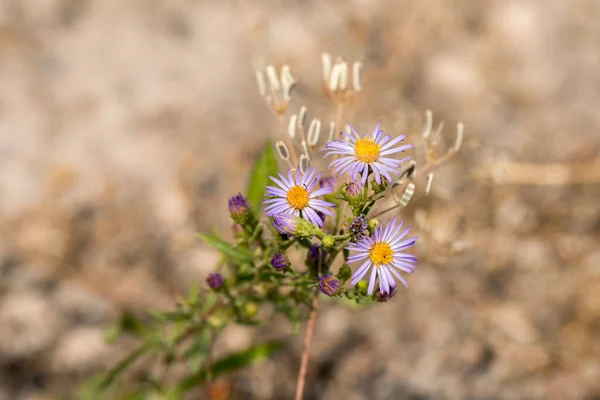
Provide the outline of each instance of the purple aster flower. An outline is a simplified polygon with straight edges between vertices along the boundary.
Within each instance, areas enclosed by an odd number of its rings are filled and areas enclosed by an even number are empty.
[[[334,191],[335,183],[335,177],[331,176],[325,176],[319,180],[319,187],[322,188],[331,188],[331,191]]]
[[[278,232],[282,234],[293,235],[297,228],[297,224],[296,217],[292,215],[284,214],[273,215],[273,224],[275,228]]]
[[[320,281],[318,286],[320,291],[328,296],[334,296],[340,289],[338,280],[332,276],[321,276],[316,278]]]
[[[307,266],[317,269],[319,265],[323,266],[325,262],[327,255],[326,249],[316,244],[310,246],[307,252],[306,260],[305,261]]]
[[[287,259],[284,255],[279,253],[275,253],[272,258],[271,261],[271,266],[277,270],[281,270],[286,268],[289,267],[289,263]]]
[[[316,169],[309,169],[305,174],[301,174],[300,168],[298,166],[295,177],[292,176],[292,172],[288,170],[287,178],[278,172],[279,179],[270,177],[279,187],[267,186],[266,192],[271,198],[264,201],[266,215],[271,216],[279,214],[290,214],[301,217],[311,222],[319,227],[323,227],[323,220],[315,213],[318,211],[331,216],[335,215],[327,208],[335,206],[332,203],[315,198],[329,193],[333,190],[328,187],[319,189],[312,191],[321,174],[316,175]]]
[[[413,245],[417,238],[403,239],[411,228],[409,227],[401,232],[402,220],[398,225],[394,216],[385,226],[381,225],[375,228],[372,237],[366,237],[357,243],[352,243],[345,248],[358,253],[348,257],[348,262],[364,261],[351,277],[351,282],[353,286],[366,275],[373,265],[369,279],[368,294],[372,295],[377,277],[379,277],[379,290],[383,293],[391,293],[396,284],[394,277],[401,281],[407,287],[407,283],[397,270],[412,273],[416,266],[417,259],[412,255],[401,252]]]
[[[206,281],[209,287],[213,289],[217,289],[221,287],[223,283],[223,278],[221,274],[217,273],[210,273],[206,279]]]
[[[390,299],[395,295],[397,291],[397,287],[393,287],[390,293],[385,293],[380,291],[382,290],[378,289],[377,288],[375,295],[375,299],[380,302],[386,302]]]
[[[229,199],[228,203],[231,216],[235,221],[236,220],[243,217],[249,212],[250,206],[248,199],[240,193],[230,198]]]
[[[402,135],[392,140],[390,135],[383,135],[383,131],[379,129],[380,122],[375,127],[372,136],[366,135],[360,136],[350,123],[351,133],[342,132],[349,140],[339,139],[330,142],[326,144],[326,150],[329,150],[326,156],[334,154],[343,156],[339,159],[334,161],[330,164],[330,168],[334,168],[335,175],[338,176],[348,172],[351,178],[356,180],[360,173],[362,173],[361,184],[365,185],[370,170],[372,171],[378,184],[381,184],[381,176],[385,176],[390,182],[392,179],[391,174],[397,175],[400,164],[411,157],[406,157],[400,161],[386,156],[396,153],[405,151],[413,146],[407,145],[393,147],[405,139],[405,135]]]

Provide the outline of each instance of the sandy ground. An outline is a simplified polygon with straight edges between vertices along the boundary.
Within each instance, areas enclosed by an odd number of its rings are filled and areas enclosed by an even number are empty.
[[[451,145],[456,122],[464,121],[466,137],[460,154],[438,171],[430,197],[413,202],[401,212],[420,237],[416,250],[420,267],[393,302],[358,312],[324,301],[317,322],[306,399],[600,399],[600,174],[594,161],[600,158],[600,4],[596,1],[385,1],[363,0],[340,1],[38,0],[1,0],[0,11],[0,399],[44,399],[70,391],[75,383],[110,364],[119,352],[103,343],[102,330],[123,310],[139,311],[149,307],[169,307],[191,280],[202,280],[217,258],[194,238],[194,232],[217,228],[228,233],[227,197],[244,189],[247,170],[266,137],[281,138],[286,132],[258,96],[253,70],[267,64],[290,64],[299,82],[290,111],[307,104],[310,114],[329,121],[334,111],[320,80],[320,53],[324,51],[365,62],[364,90],[345,110],[344,118],[365,132],[380,118],[386,132],[407,134],[418,149],[425,108],[447,122],[443,135]],[[238,398],[291,398],[302,340],[289,337],[290,349],[231,381]],[[510,161],[559,165],[559,176],[543,165],[530,177],[518,165],[513,176],[501,167]],[[223,350],[241,347],[252,339],[247,330],[234,330],[223,339]],[[282,324],[282,338],[292,330]]]

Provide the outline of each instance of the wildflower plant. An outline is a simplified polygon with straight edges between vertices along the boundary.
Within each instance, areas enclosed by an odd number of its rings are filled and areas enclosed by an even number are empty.
[[[409,277],[418,267],[413,247],[418,239],[407,224],[395,215],[385,219],[385,214],[405,206],[412,198],[417,178],[426,174],[425,195],[431,188],[434,167],[458,151],[462,140],[462,124],[458,125],[457,141],[447,154],[440,156],[430,150],[440,135],[441,125],[433,136],[431,112],[426,112],[426,125],[422,136],[426,150],[426,164],[420,169],[407,153],[413,145],[403,143],[406,135],[385,132],[378,121],[372,131],[360,134],[351,124],[341,129],[344,106],[362,90],[362,63],[356,62],[351,66],[340,57],[334,63],[328,53],[322,56],[324,87],[335,105],[335,120],[323,125],[317,117],[307,122],[307,108],[303,106],[284,123],[283,117],[292,103],[292,90],[296,82],[289,66],[282,66],[280,75],[272,65],[256,73],[259,92],[279,120],[286,137],[273,145],[268,141],[252,169],[246,193],[233,195],[228,202],[229,213],[235,226],[233,243],[213,234],[197,234],[201,240],[221,253],[221,261],[214,271],[202,279],[204,288],[193,286],[186,298],[181,300],[173,311],[153,311],[144,323],[130,315],[123,318],[112,333],[126,331],[139,337],[143,344],[101,379],[100,388],[114,391],[116,378],[141,356],[158,358],[165,366],[165,372],[159,376],[147,377],[145,390],[169,399],[179,398],[193,388],[211,381],[220,375],[268,356],[282,346],[279,341],[260,343],[241,352],[214,359],[219,334],[233,324],[263,327],[271,323],[275,315],[282,314],[295,328],[307,320],[304,350],[298,375],[296,399],[302,398],[310,343],[319,298],[334,298],[364,305],[386,302],[400,293],[399,284],[407,288]],[[321,126],[328,126],[326,140],[321,140]],[[169,377],[169,371],[176,364],[183,364],[186,368],[179,368]],[[284,166],[279,169],[276,154]],[[387,208],[378,207],[379,203],[388,204]]]

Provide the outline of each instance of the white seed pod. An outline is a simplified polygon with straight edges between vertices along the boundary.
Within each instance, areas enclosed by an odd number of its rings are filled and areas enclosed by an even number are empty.
[[[434,174],[429,172],[428,177],[425,192],[426,197],[429,194],[432,184]]]
[[[310,159],[304,154],[303,153],[300,157],[299,163],[300,165],[300,169],[302,173],[306,173],[310,168]]]
[[[270,85],[273,90],[279,90],[281,86],[280,83],[275,67],[272,65],[270,65],[266,67],[266,69],[267,77]]]
[[[302,106],[299,111],[298,115],[298,119],[297,121],[298,125],[297,125],[299,129],[303,127],[305,125],[307,116],[307,108],[306,106]]]
[[[362,63],[357,61],[358,62],[354,62],[353,67],[353,89],[357,92],[361,91],[362,89]]]
[[[290,101],[291,99],[291,93],[295,86],[295,82],[289,82],[285,84],[284,83],[283,94],[283,99],[287,101]]]
[[[401,198],[398,203],[402,206],[406,206],[412,197],[414,193],[415,189],[415,187],[414,183],[410,182],[407,186],[403,193]]]
[[[303,150],[305,156],[310,160],[310,156],[309,151],[307,144],[307,142],[303,140],[302,142],[301,140],[301,146]]]
[[[426,119],[424,128],[422,134],[423,139],[427,139],[430,136],[432,127],[432,113],[430,110],[426,110]]]
[[[335,122],[331,121],[329,124],[328,142],[330,142],[334,140],[335,128]]]
[[[256,77],[258,88],[260,95],[264,97],[266,94],[266,85],[264,75],[261,70],[257,70],[256,73]]]
[[[307,141],[310,146],[315,146],[318,141],[320,134],[321,124],[320,120],[314,118],[311,122],[308,132],[307,137]]]
[[[463,136],[464,124],[460,121],[457,125],[457,133],[453,149],[454,152],[458,152],[460,149],[462,144]]]
[[[288,134],[292,140],[293,139],[294,139],[296,131],[297,117],[296,113],[295,115],[294,113],[290,118],[288,126]]]
[[[279,140],[276,144],[276,149],[279,156],[282,160],[287,161],[289,160],[290,154],[287,146],[284,142],[280,141]]]
[[[341,70],[341,65],[337,62],[333,67],[329,78],[328,87],[330,91],[335,92],[337,91],[340,86]]]
[[[325,83],[328,84],[331,72],[332,64],[331,56],[327,53],[322,53],[321,57],[323,72],[323,78]]]
[[[280,79],[281,83],[285,85],[287,84],[291,84],[295,82],[295,80],[292,75],[291,72],[290,66],[286,64],[282,66],[280,75]]]
[[[340,67],[339,66],[340,70],[339,89],[342,90],[346,90],[348,86],[348,65],[346,62],[343,62],[339,63]]]

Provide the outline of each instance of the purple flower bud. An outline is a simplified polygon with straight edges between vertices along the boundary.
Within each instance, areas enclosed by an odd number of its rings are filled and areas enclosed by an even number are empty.
[[[296,231],[297,227],[297,221],[295,216],[286,214],[278,214],[273,217],[273,224],[275,228],[279,233],[284,234],[289,234],[293,235]]]
[[[209,287],[216,290],[217,289],[221,287],[223,283],[223,277],[218,273],[210,273],[206,279],[206,281]]]
[[[328,188],[332,190],[330,191],[333,191],[335,186],[335,177],[329,176],[325,176],[319,180],[319,184],[320,188]]]
[[[333,296],[338,293],[340,289],[338,280],[332,276],[321,276],[316,278],[319,279],[319,283],[318,287],[321,292],[328,296]]]
[[[360,239],[365,236],[365,232],[368,228],[368,224],[366,223],[364,215],[360,215],[353,220],[351,222],[348,226],[348,232],[352,235],[354,239]]]
[[[324,266],[327,255],[326,249],[318,245],[314,244],[308,249],[305,262],[308,267],[317,270],[319,267],[319,265]]]
[[[240,193],[230,198],[228,204],[231,217],[237,222],[241,224],[244,217],[245,217],[249,214],[250,206],[248,199]]]
[[[363,189],[362,184],[361,186],[358,182],[351,180],[353,181],[348,182],[345,189],[347,195],[351,197],[355,197],[360,195]]]
[[[389,293],[384,293],[379,290],[381,289],[377,289],[375,295],[375,299],[379,302],[386,302],[390,299],[396,294],[397,290],[395,286],[391,288],[391,292]]]
[[[319,218],[323,221],[323,225],[324,224],[326,216],[325,214],[320,211],[316,210],[316,213]]]
[[[284,255],[279,253],[275,253],[271,260],[271,266],[277,270],[281,270],[286,268],[289,267],[289,263],[285,256]]]

